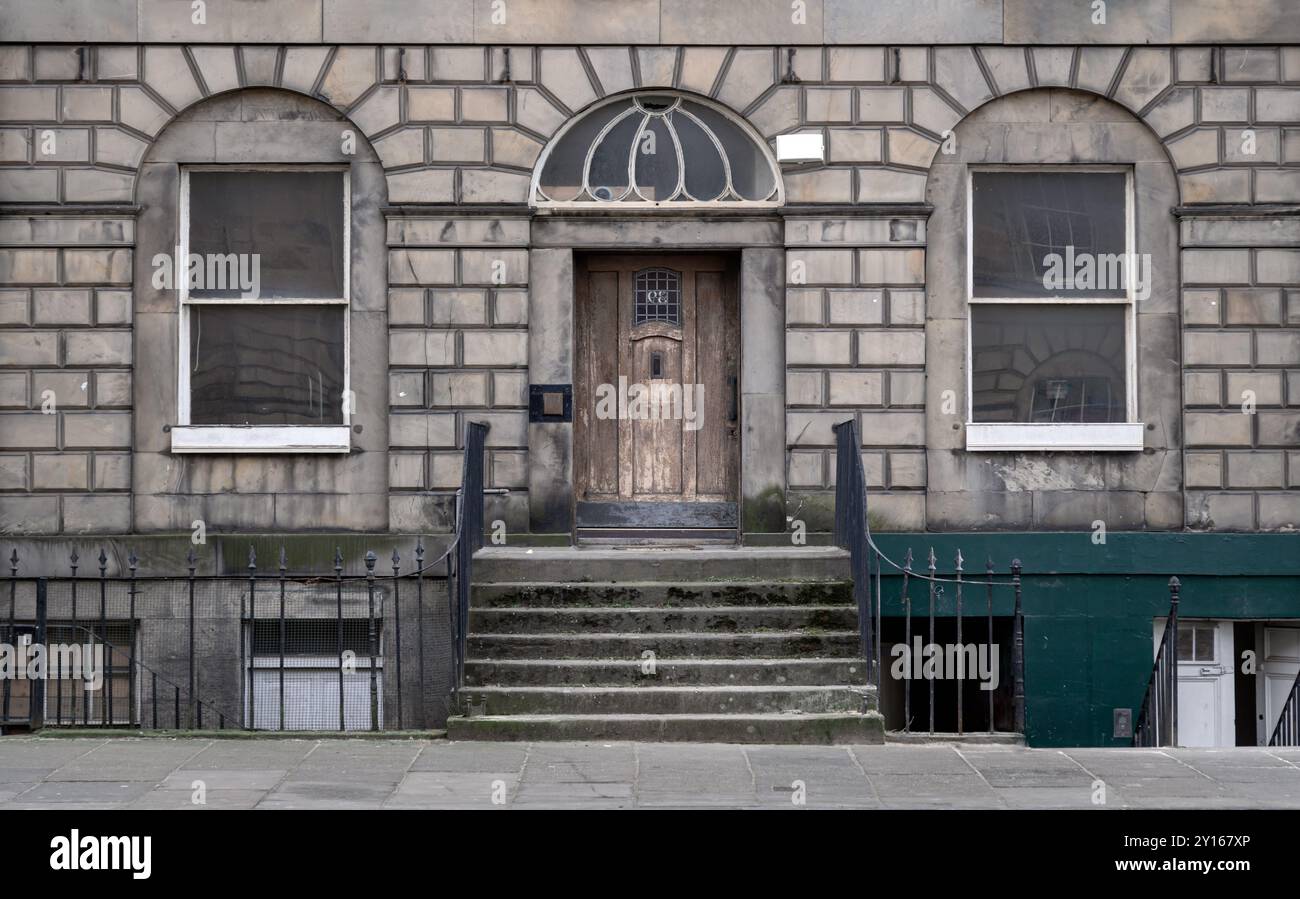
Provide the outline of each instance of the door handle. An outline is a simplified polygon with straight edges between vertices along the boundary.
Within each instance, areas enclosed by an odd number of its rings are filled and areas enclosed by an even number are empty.
[[[730,398],[728,418],[729,424],[735,424],[738,420],[738,378],[734,375],[728,376],[728,383],[730,390]]]

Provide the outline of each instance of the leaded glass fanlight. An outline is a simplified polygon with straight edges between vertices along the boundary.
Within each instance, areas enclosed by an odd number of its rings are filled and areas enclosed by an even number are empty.
[[[704,204],[778,207],[783,201],[779,171],[767,147],[752,128],[710,101],[666,92],[649,92],[610,99],[567,124],[542,154],[535,170],[531,202],[536,207],[672,207]]]

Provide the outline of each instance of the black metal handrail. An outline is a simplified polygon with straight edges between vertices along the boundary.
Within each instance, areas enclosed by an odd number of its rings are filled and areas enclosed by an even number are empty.
[[[1300,671],[1291,687],[1287,698],[1269,741],[1269,746],[1280,747],[1289,747],[1300,746]]]
[[[985,581],[971,581],[964,578],[964,559],[959,549],[955,556],[953,577],[939,577],[934,549],[930,549],[926,574],[914,572],[912,551],[909,547],[903,565],[893,561],[874,541],[869,522],[869,505],[857,418],[833,425],[836,441],[835,543],[849,552],[853,597],[858,609],[860,645],[871,678],[880,693],[883,687],[882,620],[882,569],[901,576],[900,602],[904,611],[904,651],[911,662],[912,642],[912,602],[909,586],[914,579],[928,585],[928,631],[930,644],[934,645],[936,604],[943,602],[944,585],[954,586],[957,645],[963,647],[964,589],[976,584],[985,588],[987,597],[985,637],[990,648],[994,644],[993,601],[995,588],[1009,587],[1014,595],[1012,662],[1013,676],[1013,725],[1016,733],[1024,733],[1025,718],[1024,651],[1024,623],[1021,586],[1021,560],[1012,560],[1010,580],[996,580],[993,560],[987,561]],[[957,733],[965,733],[964,691],[958,686],[955,713]],[[929,677],[929,733],[936,733],[935,679]],[[904,688],[903,732],[912,731],[911,689]],[[988,732],[994,732],[994,697],[992,690],[988,691]]]
[[[456,534],[454,540],[456,561],[455,580],[455,604],[457,615],[452,627],[455,669],[452,690],[457,696],[463,687],[467,647],[473,554],[484,545],[484,448],[489,425],[481,422],[466,422],[462,485],[458,498]]]
[[[1177,746],[1178,712],[1178,618],[1181,584],[1176,576],[1169,580],[1170,610],[1133,732],[1133,745],[1138,747]]]

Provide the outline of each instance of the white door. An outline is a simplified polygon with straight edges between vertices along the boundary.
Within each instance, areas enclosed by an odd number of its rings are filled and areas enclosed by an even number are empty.
[[[1178,658],[1178,745],[1188,747],[1227,747],[1235,745],[1235,706],[1233,688],[1233,626],[1231,621],[1190,621],[1179,621]],[[1157,650],[1166,624],[1160,620],[1156,625],[1155,639]]]
[[[1263,699],[1263,714],[1258,735],[1258,745],[1267,745],[1281,714],[1284,705],[1300,669],[1300,628],[1271,626],[1266,624],[1263,628],[1263,658],[1261,667]]]

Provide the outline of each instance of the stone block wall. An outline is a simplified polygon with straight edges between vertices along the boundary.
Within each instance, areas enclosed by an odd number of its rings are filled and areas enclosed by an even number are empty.
[[[1300,516],[1300,430],[1300,248],[1300,217],[1235,219],[1207,216],[1185,219],[1182,224],[1184,393],[1187,449],[1187,525],[1232,531],[1294,527]]]
[[[789,514],[819,529],[827,527],[832,515],[836,464],[834,424],[857,417],[862,437],[862,456],[876,523],[882,528],[910,530],[924,527],[925,449],[925,219],[920,217],[819,219],[799,217],[786,220],[786,433],[790,449],[787,477]]]
[[[134,223],[130,218],[77,216],[34,219],[0,215],[0,506],[4,530],[33,533],[96,533],[131,530],[131,425],[133,348],[131,282]]]
[[[511,531],[527,530],[527,435],[529,234],[527,218],[447,218],[393,215],[388,218],[389,324],[389,448],[390,528],[401,532],[450,530],[454,525],[454,491],[461,485],[465,423],[477,420],[488,424],[485,482],[489,487],[511,491],[493,504],[490,514],[502,516]]]

